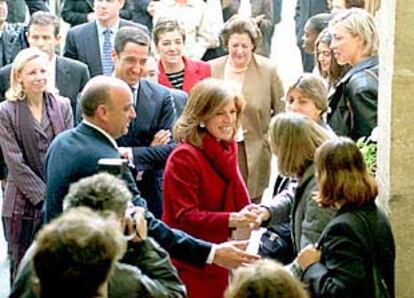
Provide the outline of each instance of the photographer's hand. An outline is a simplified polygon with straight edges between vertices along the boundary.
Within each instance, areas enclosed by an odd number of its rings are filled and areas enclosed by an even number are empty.
[[[144,216],[145,212],[144,208],[135,206],[127,208],[125,216],[125,229],[127,232],[127,237],[129,241],[135,242],[139,242],[147,239],[147,222]]]

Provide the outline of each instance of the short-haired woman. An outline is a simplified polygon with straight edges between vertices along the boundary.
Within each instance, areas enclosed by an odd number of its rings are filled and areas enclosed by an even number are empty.
[[[258,220],[257,215],[244,208],[250,201],[246,187],[240,174],[237,162],[237,145],[234,138],[240,122],[240,118],[243,111],[244,100],[231,89],[225,87],[221,81],[209,78],[202,81],[195,85],[191,92],[187,104],[174,129],[174,137],[179,144],[168,158],[164,174],[163,189],[163,219],[168,225],[185,231],[193,236],[215,243],[226,241],[232,236],[232,231],[238,228],[246,228],[253,227]],[[222,297],[228,282],[228,270],[212,265],[207,265],[200,269],[178,261],[174,261],[180,276],[187,288],[190,297],[203,298]]]
[[[174,19],[164,18],[159,19],[154,28],[153,35],[154,43],[158,51],[160,58],[158,65],[159,73],[158,82],[167,87],[182,90],[188,93],[194,85],[199,81],[203,79],[211,76],[211,68],[208,62],[193,60],[184,55],[184,49],[186,36],[184,28],[180,25],[178,21]]]
[[[304,73],[297,78],[288,88],[286,96],[286,111],[289,112],[299,113],[308,117],[323,127],[329,129],[324,120],[324,115],[328,110],[327,92],[322,80],[318,76],[308,73]]]
[[[295,256],[303,248],[309,244],[315,243],[319,238],[320,234],[333,216],[333,210],[319,207],[313,199],[313,194],[317,189],[314,171],[314,154],[318,147],[330,138],[326,131],[314,121],[303,115],[292,113],[282,113],[273,118],[269,130],[270,140],[272,151],[277,156],[279,172],[285,176],[297,178],[298,182],[295,190],[278,197],[264,208],[261,208],[262,212],[262,218],[269,225],[277,225],[290,221],[291,227],[291,233],[293,241],[293,252],[290,253]]]
[[[269,185],[271,153],[267,140],[268,125],[272,116],[284,110],[284,103],[281,99],[283,95],[283,88],[275,65],[269,59],[253,53],[261,38],[260,30],[252,20],[236,16],[227,22],[221,34],[222,41],[229,54],[211,61],[212,69],[212,76],[232,85],[237,92],[243,95],[247,103],[242,120],[242,127],[238,132],[236,138],[239,148],[239,164],[242,175],[247,185],[251,199],[256,203],[260,202],[264,189]]]
[[[330,136],[334,137],[335,133],[333,131],[325,121],[325,114],[328,110],[327,92],[325,87],[321,78],[313,74],[308,73],[304,73],[297,78],[288,88],[285,100],[286,104],[286,111],[305,115],[325,129]],[[296,178],[289,178],[278,175],[274,188],[273,195],[275,196],[287,188],[290,182],[296,182]]]
[[[47,149],[56,135],[73,126],[73,117],[69,100],[53,94],[48,87],[48,75],[47,71],[48,57],[41,51],[30,47],[19,52],[13,63],[11,73],[11,87],[6,93],[7,101],[0,103],[0,135],[2,151],[9,171],[5,189],[2,216],[8,241],[9,249],[11,253],[11,275],[12,281],[16,273],[18,265],[26,250],[31,243],[37,229],[42,222],[41,213],[44,198],[45,186],[43,163]]]
[[[304,272],[302,276],[303,280],[310,285],[310,289],[314,297],[351,297],[356,295],[360,297],[374,297],[373,270],[373,265],[376,266],[389,291],[389,297],[394,297],[394,272],[395,250],[393,235],[388,220],[385,215],[374,202],[378,192],[377,185],[373,177],[369,175],[362,155],[355,143],[349,139],[340,137],[326,142],[316,151],[315,158],[317,180],[319,187],[319,193],[315,198],[318,204],[324,207],[334,207],[338,209],[336,215],[323,232],[317,247],[309,246],[302,250],[298,257],[298,263]]]
[[[378,45],[379,41],[378,34],[375,23],[372,16],[365,10],[358,8],[353,8],[344,11],[336,15],[330,23],[329,29],[332,33],[333,38],[330,46],[334,53],[335,58],[340,65],[350,64],[353,67],[341,78],[336,87],[335,93],[330,98],[330,107],[332,111],[328,115],[328,123],[337,134],[343,136],[347,136],[354,140],[358,139],[365,136],[370,136],[372,131],[377,125],[378,93]]]

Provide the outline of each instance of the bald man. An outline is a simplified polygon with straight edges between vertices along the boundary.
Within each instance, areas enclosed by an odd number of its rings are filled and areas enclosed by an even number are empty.
[[[62,213],[62,201],[68,190],[70,184],[82,178],[94,175],[97,171],[98,160],[102,158],[120,158],[115,139],[127,133],[129,125],[136,115],[133,105],[132,92],[128,85],[120,79],[102,76],[97,76],[89,81],[82,93],[80,102],[83,120],[76,128],[67,131],[57,136],[49,148],[45,163],[46,192],[45,207],[45,218],[47,222]],[[245,247],[246,243],[240,243],[228,242],[220,244],[213,244],[195,238],[181,231],[170,228],[161,221],[155,218],[153,214],[147,211],[145,215],[148,225],[148,235],[154,238],[172,257],[196,266],[201,267],[207,263],[211,263],[228,268],[234,268],[244,263],[256,260],[258,256],[250,255],[239,248]],[[122,177],[127,183],[131,192],[135,195],[133,203],[142,206],[146,205],[145,201],[140,197],[131,173],[127,171]]]

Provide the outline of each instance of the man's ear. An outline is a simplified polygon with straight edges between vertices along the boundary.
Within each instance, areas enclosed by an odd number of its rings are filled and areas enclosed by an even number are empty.
[[[55,36],[55,44],[58,45],[61,41],[61,36],[62,35],[58,34],[56,35]]]
[[[108,119],[108,107],[106,105],[100,104],[96,109],[95,113],[95,117],[101,121],[107,121]]]
[[[117,59],[118,58],[115,50],[113,49],[112,48],[111,57],[113,62],[115,63]]]

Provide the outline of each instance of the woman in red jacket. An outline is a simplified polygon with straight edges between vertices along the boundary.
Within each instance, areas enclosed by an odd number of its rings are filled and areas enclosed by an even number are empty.
[[[210,66],[207,62],[192,60],[184,56],[185,30],[176,20],[170,19],[160,19],[155,26],[153,34],[154,44],[155,44],[160,56],[159,67],[159,83],[170,88],[180,89],[188,93],[196,83],[206,78],[211,76],[211,70]]]
[[[250,202],[247,190],[238,169],[237,146],[234,137],[238,127],[244,104],[244,100],[229,89],[225,88],[220,81],[213,79],[206,79],[195,86],[190,93],[188,102],[174,129],[174,138],[180,143],[171,154],[167,162],[164,174],[163,189],[163,220],[172,227],[181,229],[194,236],[215,243],[220,243],[227,240],[242,229],[249,230],[255,226],[258,219],[256,215],[244,207]],[[222,297],[228,282],[228,271],[213,265],[207,265],[201,269],[176,261],[175,262],[181,278],[187,287],[189,296],[198,298],[207,297]]]

